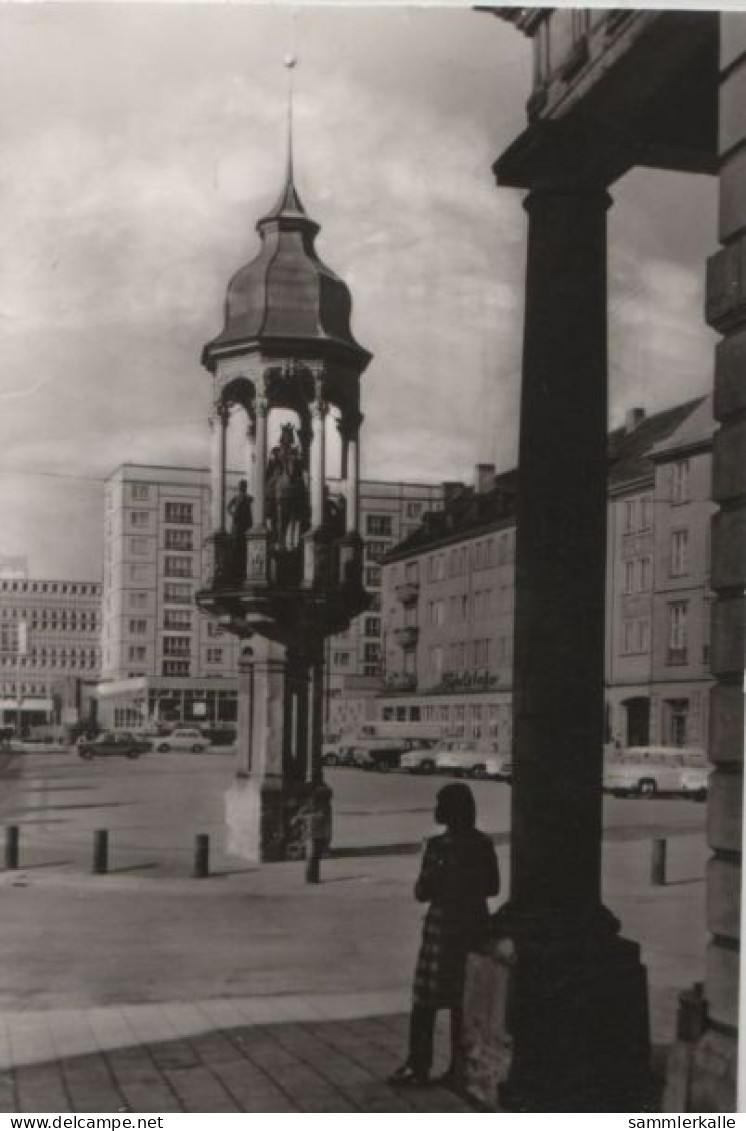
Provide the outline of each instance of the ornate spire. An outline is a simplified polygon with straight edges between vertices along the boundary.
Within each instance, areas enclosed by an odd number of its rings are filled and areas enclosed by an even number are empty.
[[[258,222],[257,228],[270,220],[302,218],[310,223],[294,183],[293,146],[293,113],[294,95],[293,72],[297,64],[297,58],[295,54],[289,53],[284,57],[284,64],[288,72],[287,136],[287,154],[285,184],[282,192],[275,206]]]

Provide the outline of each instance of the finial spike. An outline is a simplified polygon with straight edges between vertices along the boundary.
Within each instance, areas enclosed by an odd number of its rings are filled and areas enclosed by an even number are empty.
[[[288,72],[288,100],[287,123],[287,184],[292,186],[294,173],[293,166],[293,103],[294,95],[293,72],[297,64],[297,56],[293,53],[287,53],[284,58],[284,64]]]

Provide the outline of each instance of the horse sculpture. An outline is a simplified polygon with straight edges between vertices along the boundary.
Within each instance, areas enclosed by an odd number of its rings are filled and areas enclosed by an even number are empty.
[[[265,481],[267,506],[274,541],[277,549],[291,551],[299,546],[301,533],[308,527],[309,519],[308,491],[305,477],[301,450],[296,441],[294,426],[288,423],[282,427],[279,445],[272,450]]]

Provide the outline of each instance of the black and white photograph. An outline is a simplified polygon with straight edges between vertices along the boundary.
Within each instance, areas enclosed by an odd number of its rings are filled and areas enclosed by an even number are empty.
[[[739,980],[746,609],[746,8],[538,7],[396,3],[2,2],[0,13],[0,1113],[1,1126],[179,1128],[188,1114],[267,1113],[499,1113],[626,1113],[619,1127],[687,1126],[735,1127],[739,1103]]]

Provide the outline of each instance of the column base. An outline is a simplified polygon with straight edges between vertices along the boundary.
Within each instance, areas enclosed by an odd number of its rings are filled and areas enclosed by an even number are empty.
[[[644,1110],[652,1101],[653,1089],[651,1070],[646,971],[639,958],[639,946],[604,929],[589,932],[587,922],[559,924],[548,919],[544,932],[536,921],[524,931],[494,938],[481,952],[469,955],[464,1006],[464,1057],[466,1090],[483,1108],[533,1112],[624,1111]]]
[[[226,852],[255,864],[301,858],[303,854],[303,832],[293,820],[302,800],[302,790],[297,785],[288,785],[270,778],[237,777],[225,793]]]
[[[738,1040],[735,1034],[707,1027],[704,998],[699,997],[703,1009],[699,1031],[688,1031],[685,1023],[688,1003],[702,990],[698,987],[681,995],[679,1011],[678,1039],[669,1052],[666,1068],[665,1088],[661,1110],[674,1113],[732,1113],[736,1111],[738,1074]]]

